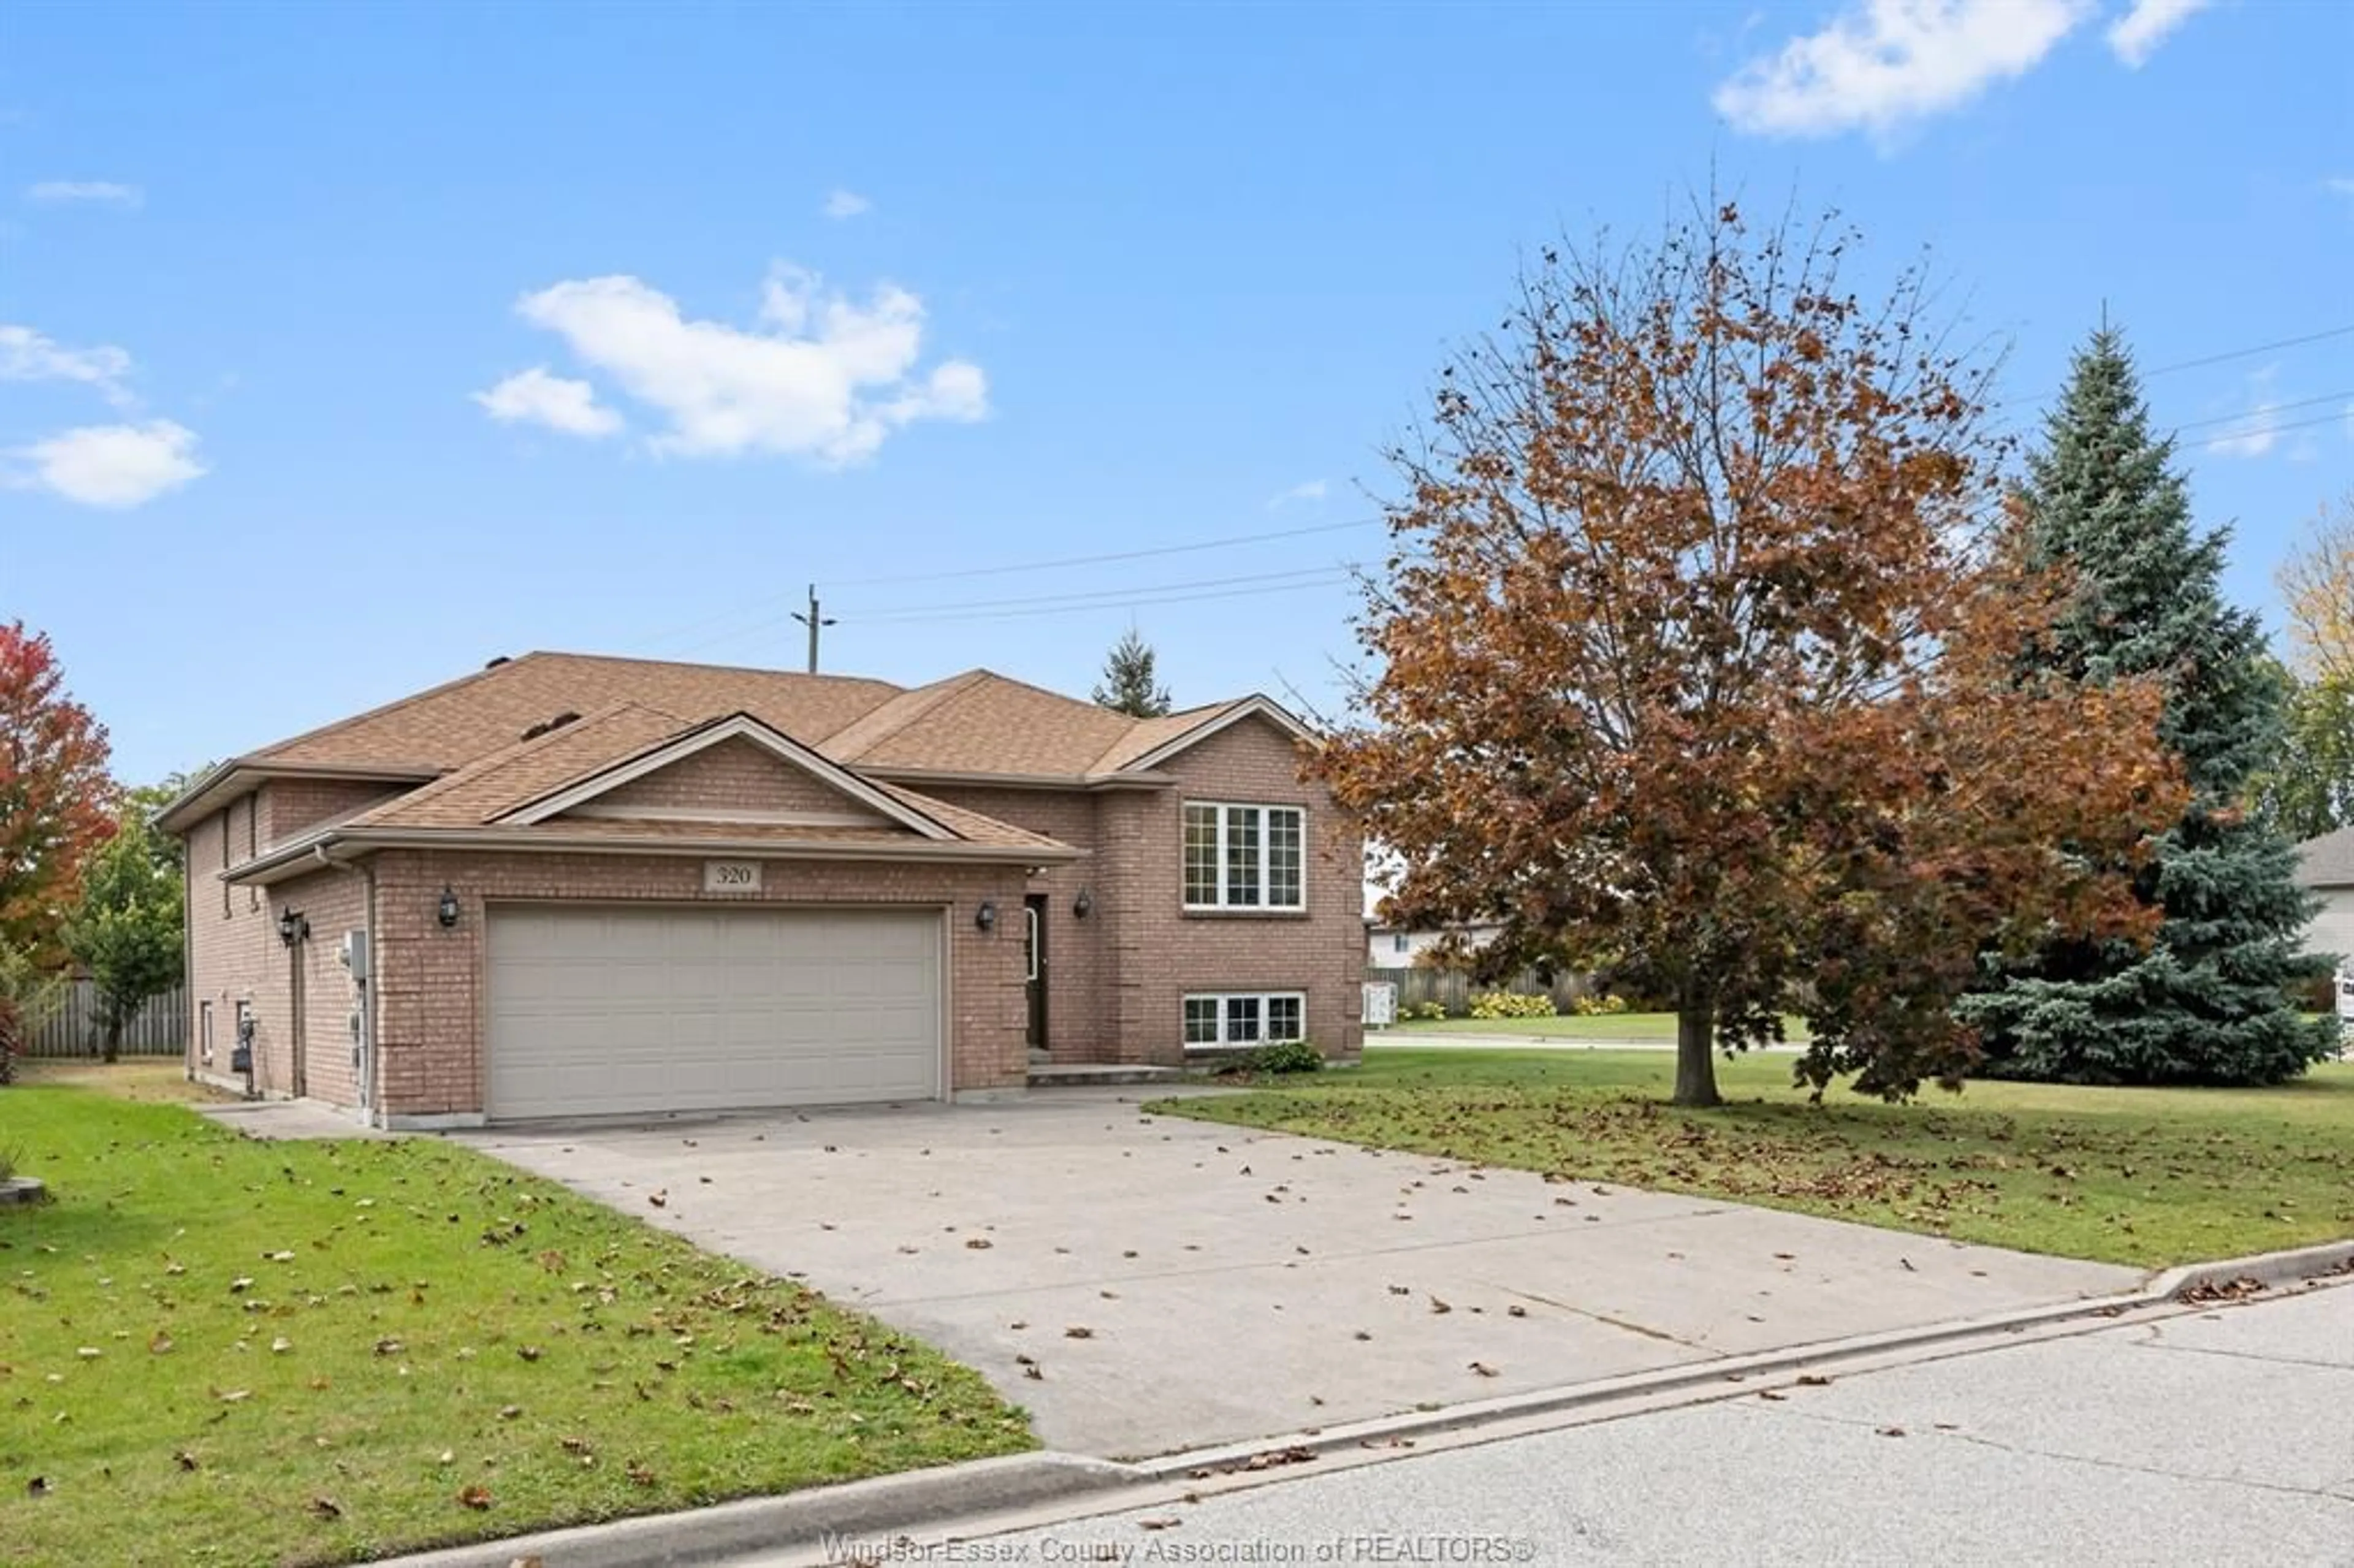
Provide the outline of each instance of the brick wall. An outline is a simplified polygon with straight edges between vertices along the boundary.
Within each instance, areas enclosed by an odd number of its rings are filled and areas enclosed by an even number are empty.
[[[1362,1048],[1362,837],[1320,787],[1299,780],[1297,743],[1273,724],[1248,718],[1182,754],[1164,769],[1180,781],[1174,789],[1083,792],[930,787],[928,793],[1090,851],[1088,858],[1031,880],[1030,890],[1048,892],[1052,1049],[1058,1059],[1172,1063],[1182,1062],[1182,998],[1190,991],[1297,991],[1306,994],[1306,1030],[1329,1056],[1352,1056]],[[1305,807],[1305,914],[1190,914],[1182,908],[1182,804],[1188,799]],[[1084,923],[1070,916],[1070,904],[1082,885],[1091,892],[1094,911]]]
[[[716,809],[732,807],[764,811],[782,810],[872,814],[869,808],[819,781],[805,770],[742,738],[720,742],[655,772],[616,788],[596,798],[598,808],[632,807]]]
[[[1048,1050],[1059,1062],[1109,1062],[1120,1060],[1119,1035],[1109,1005],[1111,953],[1104,913],[1111,898],[1099,866],[1092,856],[1046,869],[1027,882],[1026,892],[1045,895]],[[935,798],[1051,837],[1081,851],[1091,851],[1097,838],[1098,796],[1079,791],[938,786],[924,789]],[[1083,919],[1073,913],[1080,891],[1090,894],[1090,914]]]
[[[281,1042],[283,1061],[271,1063],[290,1091],[348,1107],[360,1103],[349,1017],[359,1002],[358,991],[340,961],[339,950],[345,932],[366,928],[366,884],[360,873],[346,867],[332,867],[271,886],[270,919],[285,908],[299,912],[309,924],[309,937],[286,955],[272,927],[268,944],[301,971],[302,1033],[298,1043],[291,1026],[295,990],[288,980],[284,1003],[290,1024]]]
[[[264,848],[294,837],[322,822],[351,815],[360,810],[408,791],[412,786],[387,785],[380,781],[313,779],[280,779],[268,781],[253,799],[260,800],[261,840]]]
[[[486,906],[504,900],[557,899],[587,902],[949,905],[948,1018],[952,1089],[1020,1086],[1026,1073],[1020,917],[1023,869],[1012,866],[769,861],[759,895],[705,895],[701,861],[684,857],[393,850],[377,854],[376,1076],[379,1107],[395,1117],[464,1116],[481,1111],[486,1078]],[[440,927],[435,911],[445,885],[459,897],[461,916],[452,929]],[[974,927],[974,909],[984,897],[994,901],[1001,914],[995,931],[985,936]]]
[[[188,958],[189,1032],[186,1061],[190,1073],[224,1080],[229,1076],[238,1001],[250,1001],[255,1021],[258,1087],[270,1095],[291,1093],[291,1061],[286,1053],[290,1018],[286,960],[274,928],[276,911],[257,890],[227,887],[217,877],[224,865],[245,861],[249,833],[256,833],[254,797],[249,795],[198,822],[183,836]],[[212,1005],[214,1055],[204,1062],[202,1021],[207,1002]]]
[[[1176,758],[1162,769],[1178,779],[1177,789],[1153,795],[1123,797],[1115,842],[1107,846],[1107,856],[1125,861],[1135,882],[1132,916],[1122,927],[1121,1016],[1125,1040],[1140,1044],[1147,1060],[1182,1060],[1182,996],[1189,992],[1296,991],[1305,993],[1305,1029],[1329,1057],[1354,1056],[1361,1049],[1363,959],[1362,839],[1355,823],[1338,810],[1322,786],[1300,781],[1297,743],[1278,726],[1254,717],[1239,722]],[[1182,909],[1182,804],[1188,800],[1304,807],[1304,913],[1193,913]]]

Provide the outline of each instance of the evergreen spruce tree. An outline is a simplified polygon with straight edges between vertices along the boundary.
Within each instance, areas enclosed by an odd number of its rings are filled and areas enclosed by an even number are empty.
[[[1138,717],[1161,717],[1172,711],[1169,690],[1156,683],[1154,652],[1132,627],[1108,654],[1103,681],[1093,689],[1092,699],[1097,705]]]
[[[2293,882],[2294,849],[2275,827],[2243,807],[2251,779],[2282,744],[2282,694],[2254,616],[2223,602],[2219,587],[2226,534],[2194,532],[2184,479],[2170,467],[2172,441],[2152,438],[2133,364],[2119,334],[2105,325],[2079,355],[2023,488],[2038,563],[2072,572],[2075,596],[2044,655],[2052,668],[2084,682],[2150,674],[2167,687],[2160,737],[2182,760],[2193,802],[2137,875],[2137,895],[2163,912],[2156,940],[2146,949],[2126,941],[2055,944],[2025,961],[1988,960],[1988,983],[1956,1010],[1981,1031],[1988,1075],[2060,1082],[2115,1084],[2273,1084],[2290,1078],[2335,1049],[2335,1021],[2304,1022],[2291,993],[2295,985],[2327,964],[2298,956],[2311,901]]]

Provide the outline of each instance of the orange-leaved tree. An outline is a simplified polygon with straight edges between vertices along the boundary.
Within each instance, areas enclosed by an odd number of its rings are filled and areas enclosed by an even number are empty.
[[[77,897],[85,860],[112,832],[115,789],[107,771],[110,751],[105,729],[64,691],[62,672],[48,640],[18,623],[0,624],[0,943],[43,965],[58,959],[62,921]]]
[[[1868,302],[1840,281],[1852,237],[1835,218],[1752,232],[1734,207],[1706,204],[1647,245],[1545,252],[1500,334],[1472,344],[1442,372],[1430,428],[1393,457],[1405,480],[1386,572],[1371,582],[1360,635],[1373,661],[1360,715],[1310,765],[1406,864],[1391,917],[1420,924],[1500,919],[1505,932],[1481,957],[1495,970],[1540,958],[1606,967],[1620,984],[1670,998],[1678,1014],[1677,1103],[1715,1104],[1714,1054],[1779,1039],[1784,1009],[1806,1015],[1812,1038],[1797,1071],[1819,1089],[1840,1074],[1892,1098],[1966,1070],[1974,1043],[1947,1015],[1988,937],[2024,947],[2057,929],[2137,933],[2147,922],[2113,869],[2180,810],[2182,787],[2156,736],[2158,694],[2141,683],[2083,686],[2041,678],[2021,655],[2052,617],[2054,585],[2024,570],[2019,522],[1999,502],[1999,448],[1984,430],[1984,371],[1947,349],[1918,269]]]

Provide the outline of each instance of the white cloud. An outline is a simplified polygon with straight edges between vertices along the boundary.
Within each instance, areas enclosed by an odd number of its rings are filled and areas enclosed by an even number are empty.
[[[1960,107],[1999,80],[2020,76],[2034,67],[2090,13],[2086,0],[1861,0],[1819,32],[1791,39],[1778,53],[1751,59],[1718,87],[1712,101],[1737,130],[1751,133],[1795,136],[1828,135],[1862,128],[1883,137],[1908,123]]]
[[[123,383],[133,371],[133,360],[126,351],[108,344],[79,349],[63,345],[30,327],[0,323],[0,381],[66,381],[90,386],[119,408],[133,407],[138,400]]]
[[[122,509],[138,506],[208,471],[196,458],[196,434],[173,421],[159,419],[144,424],[78,428],[18,449],[9,455],[32,469],[11,476],[11,484],[47,489],[69,500],[90,506]]]
[[[2276,389],[2278,365],[2267,365],[2249,374],[2247,380],[2252,404],[2243,411],[2221,418],[2221,422],[2246,429],[2231,429],[2200,443],[2207,449],[2225,457],[2258,458],[2274,450],[2281,433],[2274,426],[2274,418],[2285,405]]]
[[[1267,504],[1271,509],[1278,509],[1295,504],[1319,503],[1326,498],[1328,492],[1328,482],[1320,478],[1304,482],[1288,487],[1271,497]]]
[[[44,181],[27,186],[24,194],[27,200],[47,205],[71,204],[91,204],[135,209],[143,204],[143,191],[138,186],[115,182],[97,181]]]
[[[864,215],[872,210],[873,204],[868,197],[849,190],[838,188],[830,193],[822,207],[823,215],[831,219],[844,220]]]
[[[623,420],[616,412],[597,403],[594,389],[588,382],[556,376],[543,367],[536,367],[513,375],[486,390],[470,395],[494,419],[504,422],[536,423],[562,432],[593,439],[616,433],[623,428]]]
[[[2323,181],[2324,188],[2334,194],[2354,198],[2354,176],[2329,176]]]
[[[986,379],[981,366],[954,359],[918,373],[925,311],[919,297],[892,284],[878,285],[864,303],[825,289],[817,274],[779,265],[768,278],[756,328],[684,317],[675,301],[632,276],[610,276],[561,282],[521,299],[516,308],[525,320],[560,334],[581,362],[610,377],[620,390],[663,417],[668,427],[650,443],[657,453],[696,457],[783,452],[840,466],[871,457],[893,430],[921,419],[979,420],[989,413]]]
[[[2106,40],[2116,58],[2130,69],[2139,69],[2174,30],[2192,16],[2209,6],[2213,0],[2135,0],[2128,11],[2106,29]]]

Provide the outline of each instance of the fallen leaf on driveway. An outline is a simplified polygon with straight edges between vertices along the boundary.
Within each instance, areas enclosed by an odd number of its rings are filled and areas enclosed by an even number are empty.
[[[659,1208],[666,1206],[667,1199],[666,1192],[657,1192],[648,1195],[648,1202],[652,1206]]]
[[[1149,1531],[1161,1531],[1178,1527],[1182,1522],[1180,1518],[1173,1516],[1144,1519],[1138,1521],[1140,1528]]]
[[[985,1237],[973,1237],[966,1240],[964,1245],[969,1250],[987,1250],[993,1247],[993,1243]]]
[[[1479,1375],[1485,1377],[1494,1377],[1499,1375],[1497,1370],[1480,1361],[1475,1361],[1468,1364],[1469,1368]]]
[[[1903,1437],[1907,1435],[1903,1427],[1891,1425],[1878,1428],[1877,1435],[1886,1437]]]
[[[1079,1340],[1092,1339],[1094,1335],[1092,1329],[1083,1326],[1070,1326],[1064,1330],[1066,1338]]]
[[[1798,1386],[1813,1387],[1829,1386],[1832,1380],[1829,1377],[1821,1374],[1802,1373],[1795,1381]]]
[[[1518,1304],[1510,1304],[1507,1308],[1507,1315],[1515,1318],[1524,1318],[1528,1315],[1526,1308]]]
[[[1759,1390],[1756,1394],[1759,1399],[1771,1402],[1784,1402],[1787,1396],[1771,1390]]]
[[[1443,1315],[1453,1311],[1451,1305],[1443,1299],[1433,1295],[1429,1298],[1432,1315]]]

